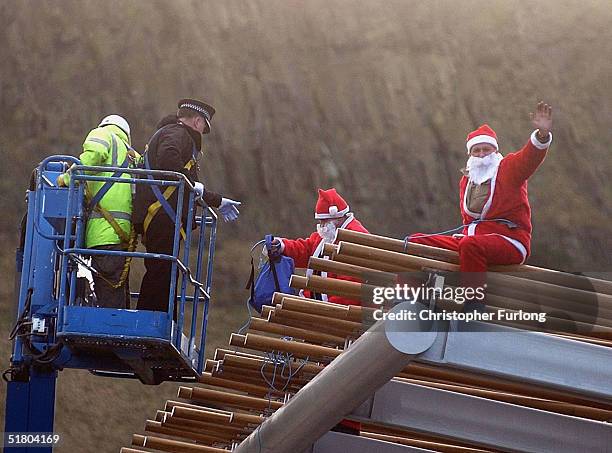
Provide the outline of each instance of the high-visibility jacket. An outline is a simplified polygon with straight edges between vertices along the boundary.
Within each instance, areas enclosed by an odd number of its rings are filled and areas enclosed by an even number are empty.
[[[111,125],[93,129],[87,136],[83,144],[83,151],[80,156],[81,164],[89,166],[104,166],[121,167],[127,158],[129,147],[129,141],[127,135],[119,127]],[[114,183],[100,201],[99,205],[110,213],[118,224],[129,236],[131,228],[132,200],[131,183]],[[96,210],[91,210],[86,226],[85,245],[89,248],[98,246],[120,244],[121,240],[110,223]],[[88,181],[88,188],[92,198],[105,183],[96,181]],[[99,176],[112,176],[113,172],[90,172]],[[122,173],[121,178],[130,178],[130,174]]]

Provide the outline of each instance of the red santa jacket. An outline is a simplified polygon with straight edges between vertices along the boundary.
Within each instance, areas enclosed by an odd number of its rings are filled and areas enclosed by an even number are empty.
[[[470,235],[498,234],[503,236],[515,245],[523,255],[525,260],[530,253],[530,247],[532,227],[531,220],[531,211],[528,196],[528,187],[527,180],[535,171],[545,158],[550,141],[546,144],[538,143],[534,132],[529,141],[521,150],[507,155],[501,161],[496,174],[492,179],[489,197],[480,215],[468,212],[466,201],[466,191],[469,179],[464,175],[460,181],[460,207],[464,225],[463,234]],[[472,223],[475,219],[506,219],[516,224],[517,228],[510,228],[505,224],[492,221]]]
[[[302,238],[293,240],[289,239],[283,239],[284,248],[282,254],[293,258],[296,268],[307,268],[309,258],[319,252],[317,249],[321,243],[322,239],[316,231],[307,238]],[[360,301],[345,298],[338,296],[329,296],[328,302],[346,305],[361,305]],[[349,230],[361,232],[365,233],[369,233],[367,229],[356,219],[353,217],[344,228]],[[326,276],[330,278],[335,278],[343,280],[359,282],[359,279],[347,276],[340,276],[330,273]]]

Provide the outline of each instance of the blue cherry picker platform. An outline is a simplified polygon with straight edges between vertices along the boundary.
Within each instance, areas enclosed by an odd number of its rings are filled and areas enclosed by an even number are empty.
[[[9,433],[53,433],[56,379],[59,371],[68,368],[86,369],[97,375],[124,378],[136,378],[146,384],[158,384],[164,381],[195,381],[203,371],[207,324],[213,269],[217,221],[216,214],[196,196],[190,181],[182,173],[139,169],[83,166],[75,157],[59,155],[45,158],[35,170],[26,198],[27,213],[22,224],[21,239],[16,258],[17,320],[11,334],[13,345],[10,367],[2,374],[7,383],[5,439]],[[87,181],[109,181],[120,184],[144,184],[176,188],[179,207],[186,196],[189,212],[196,210],[196,216],[187,216],[184,241],[180,241],[181,209],[176,209],[173,254],[169,255],[146,253],[139,251],[113,251],[84,248],[86,220],[85,191]],[[82,271],[93,254],[168,260],[171,264],[168,312],[98,307],[84,295]],[[5,441],[5,451],[15,453],[52,451],[50,445],[43,448],[9,447]],[[72,176],[67,188],[57,187],[53,182],[71,166]],[[100,176],[101,172],[113,172],[113,176]],[[137,298],[139,293],[131,293],[131,298]]]

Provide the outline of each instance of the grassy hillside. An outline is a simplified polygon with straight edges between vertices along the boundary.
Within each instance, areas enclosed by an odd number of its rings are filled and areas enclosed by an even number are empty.
[[[543,0],[539,2],[495,0],[369,1],[278,0],[180,1],[8,0],[0,1],[0,156],[0,182],[4,212],[0,219],[0,239],[5,245],[1,262],[2,332],[9,328],[15,232],[30,171],[42,157],[54,153],[78,153],[85,134],[107,113],[120,113],[131,121],[135,148],[142,148],[159,118],[175,109],[175,102],[184,95],[205,98],[217,108],[212,132],[207,138],[203,176],[210,188],[244,201],[239,224],[221,226],[211,325],[214,341],[221,345],[243,319],[244,282],[248,274],[248,246],[267,232],[289,235],[308,234],[313,228],[312,211],[317,187],[336,187],[345,196],[360,219],[372,232],[399,237],[414,231],[440,231],[458,224],[457,192],[458,170],[465,161],[464,142],[466,133],[486,120],[497,131],[503,153],[521,147],[531,131],[527,114],[541,97],[555,106],[554,148],[529,185],[535,223],[532,264],[573,271],[609,272],[612,201],[610,144],[612,139],[609,73],[612,50],[612,6],[606,1]],[[57,429],[65,438],[58,451],[117,451],[166,398],[172,397],[177,385],[147,388],[136,383],[101,380],[80,372],[63,372],[59,379]],[[8,345],[2,334],[1,355],[8,358]]]

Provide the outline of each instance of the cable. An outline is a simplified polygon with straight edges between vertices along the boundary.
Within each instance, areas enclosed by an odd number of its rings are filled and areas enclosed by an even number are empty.
[[[248,313],[248,318],[246,323],[239,329],[238,334],[243,334],[250,326],[252,315],[253,314],[250,302],[250,296],[246,301],[246,305]],[[252,254],[255,248],[264,243],[265,243],[265,239],[257,242],[250,248],[251,264],[252,264],[253,257]],[[262,268],[261,267],[261,257],[259,262],[258,269]],[[254,277],[253,280],[250,284],[254,285]],[[254,274],[254,269],[253,272]]]
[[[31,342],[24,342],[24,346],[28,349],[28,351],[31,355],[31,360],[36,363],[45,365],[50,364],[59,357],[64,345],[61,341],[47,348],[44,352],[40,352],[32,346]]]
[[[279,393],[285,393],[292,380],[303,368],[308,363],[309,357],[308,357],[293,371],[293,365],[294,357],[292,353],[272,351],[266,353],[260,372],[262,378],[268,385],[269,389]],[[282,388],[275,387],[277,372],[279,366],[282,366],[279,376],[285,380],[285,383]],[[265,374],[265,368],[268,363],[272,363],[274,366],[271,382]],[[281,340],[288,341],[292,341],[293,337],[282,337]],[[285,369],[290,370],[286,376],[284,373]]]
[[[501,218],[497,218],[493,219],[478,219],[473,221],[468,224],[463,224],[457,227],[445,231],[434,233],[427,234],[415,233],[419,235],[412,237],[415,239],[424,238],[433,236],[446,235],[460,231],[472,224],[479,224],[485,222],[497,222],[505,224],[509,229],[514,229],[519,227],[519,225],[509,220]],[[407,253],[408,245],[410,241],[411,235],[407,235],[404,239],[404,253]]]
[[[14,326],[9,335],[9,339],[10,341],[14,340],[17,335],[18,335],[19,331],[26,323],[27,316],[30,310],[31,306],[31,299],[33,291],[33,288],[29,287],[27,291],[26,298],[22,312],[18,318]]]
[[[36,363],[41,364],[50,364],[54,361],[59,357],[64,346],[63,342],[58,342],[58,343],[49,348],[40,356],[34,359],[33,359]],[[46,357],[51,354],[54,354],[48,357]]]
[[[248,313],[248,318],[245,324],[238,330],[238,334],[242,335],[250,327],[252,315],[252,310],[250,302],[250,298],[249,297],[246,301],[246,305]]]
[[[6,382],[8,383],[12,381],[14,377],[13,375],[16,369],[13,367],[9,367],[9,368],[5,370],[2,374],[2,379]],[[10,379],[6,376],[10,374]]]
[[[272,392],[285,393],[289,387],[293,378],[298,374],[309,361],[309,357],[306,357],[300,365],[294,370],[292,369],[294,358],[292,353],[277,351],[268,351],[265,355],[260,371],[263,380],[268,384],[269,390],[266,396],[268,403],[268,409],[264,412],[270,416],[271,410]],[[285,383],[281,389],[276,388],[277,371],[279,366],[283,366],[282,367],[278,376],[285,379]],[[262,450],[262,442],[260,429],[263,423],[255,429],[260,453]],[[266,365],[270,363],[273,364],[272,377],[270,381],[265,374]],[[280,340],[288,341],[292,341],[294,337],[284,336]],[[284,374],[284,370],[288,368],[289,371],[286,377]]]

